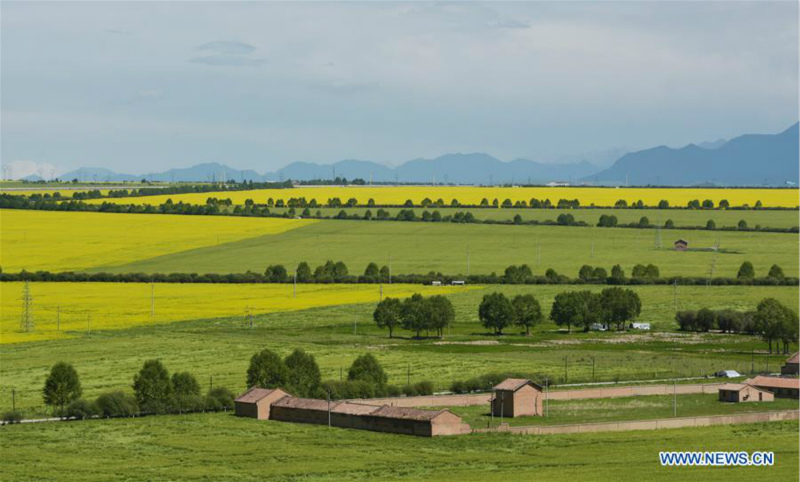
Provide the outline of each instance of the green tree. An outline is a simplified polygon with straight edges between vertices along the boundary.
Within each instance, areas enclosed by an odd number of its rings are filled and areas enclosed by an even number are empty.
[[[282,282],[286,281],[287,277],[287,271],[283,265],[271,265],[265,270],[265,275],[268,280],[272,282]]]
[[[769,352],[771,355],[773,341],[780,340],[785,326],[789,323],[795,323],[797,315],[790,309],[785,306],[774,298],[765,298],[757,306],[755,316],[755,323],[757,331],[764,341],[768,342],[769,348]]]
[[[784,273],[781,267],[776,264],[773,264],[770,269],[768,276],[771,278],[780,279],[784,279],[785,277]]]
[[[592,277],[593,272],[593,268],[591,266],[587,265],[583,265],[580,269],[578,274],[580,279],[586,281],[590,280]]]
[[[543,319],[540,302],[532,295],[526,294],[516,296],[512,299],[511,304],[513,309],[514,323],[519,326],[524,327],[526,331],[526,335],[530,335],[531,327],[540,323]]]
[[[183,372],[177,373],[177,372],[172,375],[172,383],[175,396],[200,396],[200,387],[195,377],[190,372]]]
[[[502,335],[502,330],[514,322],[514,310],[512,304],[504,294],[495,292],[484,296],[479,308],[479,318],[485,328],[493,329],[496,335]]]
[[[737,227],[740,230],[746,230],[748,226],[746,221],[742,219],[738,222]]]
[[[286,386],[288,375],[288,371],[284,362],[278,354],[268,349],[265,349],[251,356],[250,364],[247,371],[247,386],[252,387],[257,386],[263,388],[276,388]]]
[[[754,268],[751,262],[745,261],[741,265],[737,274],[737,278],[742,279],[752,279],[755,277],[755,273]]]
[[[612,281],[616,284],[620,284],[624,283],[625,277],[625,273],[621,266],[618,264],[612,267],[611,276]]]
[[[455,311],[452,304],[449,299],[441,295],[435,295],[424,299],[424,308],[429,328],[435,330],[440,338],[443,337],[444,329],[450,326],[453,322],[455,318]]]
[[[600,294],[601,320],[610,326],[615,325],[618,331],[624,330],[627,323],[636,319],[641,314],[641,301],[637,293],[629,289],[624,289],[617,287],[605,288]]]
[[[301,349],[295,349],[284,361],[287,371],[287,388],[297,396],[304,397],[310,397],[314,395],[318,392],[321,381],[320,371],[317,363],[313,355],[308,354]]]
[[[348,380],[353,381],[363,381],[377,387],[384,387],[388,381],[388,377],[377,359],[371,354],[365,354],[358,357],[351,366],[348,371]]]
[[[57,362],[51,369],[50,373],[45,381],[43,392],[44,403],[49,406],[62,411],[66,405],[80,398],[82,393],[82,387],[77,372],[72,365],[64,362]]]
[[[148,360],[144,364],[141,370],[134,377],[133,390],[138,404],[142,411],[153,413],[164,413],[169,410],[172,402],[173,392],[172,382],[166,369],[159,360]]]
[[[395,327],[400,326],[402,322],[403,308],[401,301],[395,298],[384,298],[377,306],[373,314],[373,318],[379,328],[388,328],[389,332],[389,337],[392,338]]]
[[[379,268],[377,264],[373,262],[370,262],[365,270],[365,271],[364,275],[368,277],[375,277],[379,276]]]
[[[419,338],[422,330],[430,329],[426,315],[424,304],[424,297],[420,294],[416,293],[410,297],[406,299],[402,302],[401,313],[402,327],[407,330],[414,331],[417,338]]]
[[[551,309],[550,318],[553,321],[559,326],[566,326],[571,333],[572,325],[582,327],[585,331],[589,331],[590,326],[599,320],[600,312],[599,297],[588,291],[571,291],[557,294]]]
[[[310,267],[307,262],[304,261],[299,263],[296,269],[297,282],[310,282],[312,279],[312,273]]]
[[[710,330],[714,327],[717,321],[717,316],[715,312],[708,308],[702,308],[697,312],[696,319],[696,327],[698,331],[708,332]]]
[[[716,228],[716,224],[714,220],[710,219],[711,220],[708,220],[706,225],[706,229],[711,230],[717,229]]]

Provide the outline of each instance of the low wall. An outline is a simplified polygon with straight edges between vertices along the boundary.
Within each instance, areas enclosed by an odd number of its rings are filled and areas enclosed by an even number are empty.
[[[499,431],[520,434],[558,434],[650,430],[673,428],[700,427],[719,425],[740,424],[796,420],[800,419],[800,411],[794,410],[779,411],[726,415],[676,418],[633,421],[628,421],[545,426],[510,427],[505,423],[498,428],[474,430],[478,432]]]
[[[550,400],[569,400],[613,398],[654,395],[670,395],[674,393],[681,394],[716,393],[722,383],[714,383],[710,384],[658,385],[650,385],[619,387],[610,387],[549,391],[546,396]],[[400,407],[446,406],[450,407],[482,405],[488,404],[491,398],[491,393],[483,393],[479,394],[457,395],[440,395],[409,397],[400,397],[358,400],[359,403],[379,405],[388,405]]]

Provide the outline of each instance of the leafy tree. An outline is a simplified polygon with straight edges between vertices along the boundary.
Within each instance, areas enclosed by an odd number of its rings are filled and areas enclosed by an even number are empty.
[[[660,277],[660,272],[658,267],[652,264],[648,264],[645,270],[645,277],[655,279]]]
[[[737,274],[737,278],[742,279],[752,279],[755,277],[755,273],[754,268],[751,262],[745,261],[741,265]]]
[[[728,200],[726,199],[724,199],[719,202],[719,208],[722,209],[728,209],[730,206],[730,204]]]
[[[697,312],[696,319],[696,329],[699,331],[707,332],[715,326],[717,320],[717,316],[715,312],[707,308],[702,308]]]
[[[388,328],[389,332],[389,337],[392,339],[394,328],[401,325],[403,314],[403,306],[399,299],[393,298],[384,298],[377,306],[373,314],[373,318],[379,328]]]
[[[588,265],[584,265],[580,268],[579,273],[579,278],[585,281],[591,280],[593,272],[593,268]]]
[[[268,280],[272,282],[282,282],[286,281],[287,277],[287,271],[283,265],[271,265],[265,270],[265,275]]]
[[[584,331],[588,331],[591,325],[599,320],[600,310],[599,301],[599,297],[588,291],[574,291],[560,293],[556,296],[551,310],[550,317],[558,326],[567,326],[569,333],[573,325],[582,327]]]
[[[532,270],[526,265],[524,264],[519,266],[515,266],[513,265],[506,268],[505,273],[506,282],[514,284],[521,284],[525,283],[528,279],[532,277]]]
[[[715,221],[710,219],[711,220],[708,220],[706,225],[706,229],[711,230],[712,230],[716,229],[716,225]]]
[[[740,332],[742,328],[742,320],[743,316],[741,312],[729,309],[716,312],[716,319],[718,328],[726,333]]]
[[[358,357],[351,366],[348,371],[348,381],[363,381],[377,387],[384,387],[388,381],[388,377],[377,359],[371,354],[365,354]]]
[[[181,372],[172,374],[172,383],[175,396],[200,396],[200,387],[195,377],[190,372]]]
[[[785,328],[788,323],[796,323],[797,315],[790,309],[785,306],[774,298],[765,298],[757,305],[755,317],[756,330],[769,345],[769,353],[772,354],[772,345],[773,341],[781,339]]]
[[[679,324],[680,330],[685,331],[696,331],[697,327],[697,311],[681,311],[676,313],[676,320]]]
[[[412,331],[416,332],[416,337],[420,337],[420,331],[431,328],[427,322],[423,295],[416,293],[403,301],[401,309],[401,318],[403,328]]]
[[[640,228],[646,228],[650,226],[650,222],[648,218],[646,216],[642,216],[639,221],[638,226]]]
[[[296,269],[297,282],[309,282],[313,279],[310,267],[307,262],[304,261],[299,263]]]
[[[779,331],[779,339],[783,344],[783,353],[788,355],[792,344],[798,344],[798,326],[800,322],[798,319],[798,314],[792,310],[787,308],[786,311],[786,315],[783,319]]]
[[[665,229],[673,229],[675,226],[674,222],[670,219],[667,219],[664,226]]]
[[[479,307],[479,318],[485,328],[493,329],[496,335],[502,335],[502,330],[511,324],[514,320],[514,310],[512,304],[504,294],[495,292],[495,293],[484,295],[483,299]]]
[[[65,406],[81,397],[82,389],[78,375],[76,371],[72,365],[64,362],[57,362],[51,369],[50,373],[45,382],[43,390],[44,404],[63,411]]]
[[[373,262],[370,262],[365,270],[365,271],[364,275],[368,277],[375,277],[379,276],[379,268],[377,264]]]
[[[714,204],[712,200],[708,199],[707,199],[702,202],[702,208],[705,209],[712,209],[714,208]]]
[[[424,299],[423,310],[427,319],[427,324],[426,329],[431,329],[436,330],[439,337],[443,337],[444,329],[452,324],[455,318],[455,311],[452,304],[449,299],[441,295],[435,295]]]
[[[311,397],[317,392],[321,383],[320,371],[313,355],[308,354],[301,349],[295,349],[285,360],[285,365],[287,369],[287,386],[289,390],[296,395],[302,397]]]
[[[389,278],[390,274],[391,276],[391,271],[389,267],[385,265],[381,267],[380,272],[380,276],[383,278]]]
[[[263,388],[276,388],[286,386],[288,375],[288,370],[284,362],[278,354],[268,349],[265,349],[251,356],[250,364],[247,373],[247,386],[252,387],[257,386]]]
[[[661,200],[660,202],[659,200],[658,207],[660,209],[665,209],[669,208],[669,202],[666,200]]]
[[[641,264],[637,264],[633,267],[632,272],[632,277],[635,278],[642,278],[646,277],[646,270],[647,272],[646,266],[645,266]]]
[[[336,277],[344,277],[348,275],[348,269],[345,263],[341,261],[339,261],[335,263],[333,270],[333,275]]]
[[[134,380],[133,387],[136,399],[140,408],[145,412],[162,413],[168,411],[171,405],[173,394],[173,386],[167,370],[159,360],[148,360],[144,364],[139,373],[134,376]]]
[[[625,275],[624,271],[621,266],[618,264],[612,267],[611,276],[612,281],[617,284],[621,284],[624,283]]]
[[[785,277],[784,273],[781,267],[775,264],[770,267],[768,276],[771,278],[780,279],[784,279]]]
[[[740,230],[746,230],[748,226],[747,227],[747,222],[744,220],[740,220],[737,225],[737,228]]]
[[[516,295],[511,302],[513,310],[513,320],[516,325],[524,327],[526,331],[526,335],[530,335],[531,327],[540,323],[543,319],[543,317],[540,304],[532,294]]]
[[[601,267],[595,267],[592,273],[592,279],[593,279],[597,281],[604,282],[608,279],[608,275],[605,269]]]
[[[627,323],[637,318],[641,312],[641,301],[637,293],[629,289],[624,289],[617,287],[605,288],[600,294],[601,319],[608,325],[615,325],[618,331],[624,330]]]

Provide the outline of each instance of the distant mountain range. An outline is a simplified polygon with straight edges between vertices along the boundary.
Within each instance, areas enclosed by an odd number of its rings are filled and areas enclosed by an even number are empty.
[[[746,134],[710,148],[691,144],[677,150],[663,146],[624,155],[608,169],[586,176],[582,180],[605,184],[654,185],[684,185],[707,184],[740,186],[747,185],[763,185],[778,186],[790,183],[797,184],[800,172],[799,124],[795,124],[779,134],[769,135]]]
[[[330,164],[294,162],[274,172],[260,174],[253,170],[239,170],[219,163],[205,163],[190,167],[140,175],[120,174],[104,168],[83,168],[58,176],[66,180],[123,182],[143,179],[167,182],[201,182],[229,180],[277,181],[288,180],[306,181],[344,177],[350,180],[357,178],[375,182],[479,184],[541,184],[553,181],[609,185],[687,185],[708,184],[736,186],[757,185],[779,186],[799,182],[798,123],[781,133],[772,135],[747,134],[728,141],[722,139],[676,149],[663,146],[626,154],[624,149],[599,151],[588,161],[584,158],[573,162],[545,163],[522,159],[505,162],[483,153],[448,154],[432,159],[413,159],[393,168],[372,161],[345,160]],[[606,161],[614,153],[621,156],[612,164]]]

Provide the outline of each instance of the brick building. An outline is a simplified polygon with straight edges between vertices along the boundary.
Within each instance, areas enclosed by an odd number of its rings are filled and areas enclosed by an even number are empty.
[[[719,401],[736,403],[747,402],[769,402],[774,401],[774,397],[773,393],[750,385],[729,383],[719,387]]]
[[[270,418],[270,408],[273,403],[289,395],[288,393],[280,389],[266,389],[253,387],[235,399],[235,415],[256,418],[260,420],[265,420]]]
[[[542,387],[539,385],[527,379],[507,379],[502,382],[493,388],[494,393],[491,402],[492,413],[496,417],[543,416],[542,406],[543,400]]]
[[[800,374],[800,352],[794,354],[789,358],[787,359],[785,363],[781,369],[781,374],[786,375],[796,375]]]
[[[789,377],[757,376],[752,379],[745,380],[743,383],[751,385],[761,389],[767,390],[773,393],[776,398],[792,398],[796,399],[800,398],[800,379]]]

